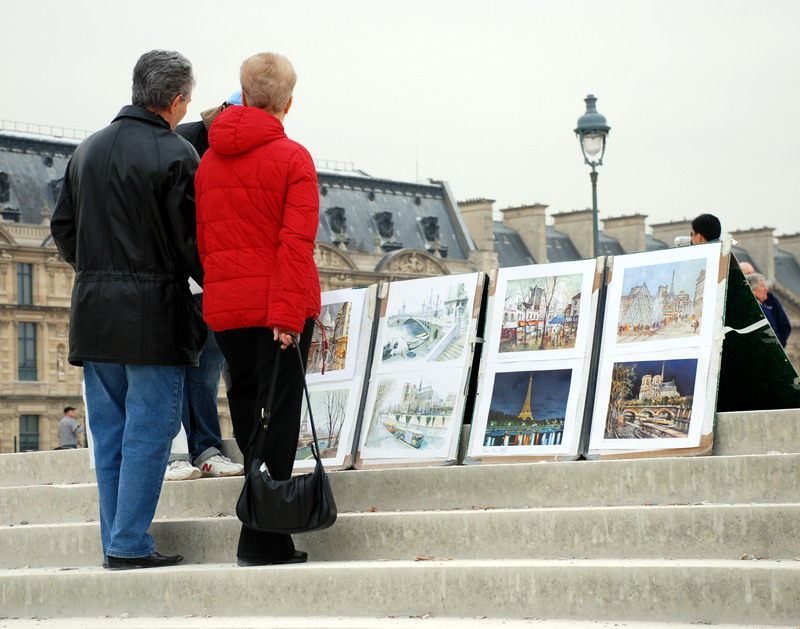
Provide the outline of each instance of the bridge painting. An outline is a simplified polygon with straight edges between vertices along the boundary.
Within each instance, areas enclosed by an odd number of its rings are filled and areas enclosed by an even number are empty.
[[[448,276],[395,283],[391,285],[383,321],[380,351],[381,365],[411,364],[416,362],[441,363],[456,361],[464,358],[468,334],[473,314],[473,304],[478,275],[465,276]]]
[[[615,363],[612,372],[612,383],[604,439],[617,439],[688,438],[691,419],[698,359],[678,359],[674,360],[626,362]]]

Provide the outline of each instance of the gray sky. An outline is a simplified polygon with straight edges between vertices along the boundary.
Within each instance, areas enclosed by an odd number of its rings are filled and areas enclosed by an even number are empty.
[[[0,119],[92,130],[103,127],[130,98],[131,69],[140,54],[155,47],[179,50],[194,63],[197,84],[186,121],[222,101],[237,88],[241,60],[264,49],[280,52],[292,59],[299,76],[294,106],[285,123],[290,136],[306,145],[316,159],[345,161],[374,176],[409,181],[448,180],[458,200],[479,197],[497,199],[496,208],[539,202],[556,212],[591,206],[591,184],[573,130],[584,109],[583,97],[592,92],[611,129],[604,165],[599,170],[598,190],[600,217],[642,213],[653,223],[689,218],[706,211],[719,215],[725,230],[772,226],[778,235],[800,231],[800,131],[796,125],[800,88],[800,0],[510,0],[298,1],[250,0],[122,3],[94,0],[3,0],[2,11]]]

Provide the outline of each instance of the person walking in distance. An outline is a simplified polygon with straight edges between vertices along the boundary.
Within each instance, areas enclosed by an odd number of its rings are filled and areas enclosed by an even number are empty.
[[[84,432],[83,426],[82,428],[75,418],[75,407],[68,406],[63,409],[64,416],[60,421],[57,428],[59,443],[59,449],[73,449],[81,447],[81,436]]]

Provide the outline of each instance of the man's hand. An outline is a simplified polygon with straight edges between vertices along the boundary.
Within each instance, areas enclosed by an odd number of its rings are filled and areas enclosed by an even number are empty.
[[[281,349],[286,349],[286,348],[294,345],[295,343],[294,333],[287,330],[282,329],[278,327],[273,327],[274,339],[276,341],[280,341],[281,345]]]

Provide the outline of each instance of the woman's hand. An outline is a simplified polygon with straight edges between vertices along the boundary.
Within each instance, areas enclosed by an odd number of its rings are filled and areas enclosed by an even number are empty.
[[[285,349],[295,344],[295,340],[294,333],[291,332],[278,327],[273,327],[274,341],[280,341],[281,345],[281,349]]]

